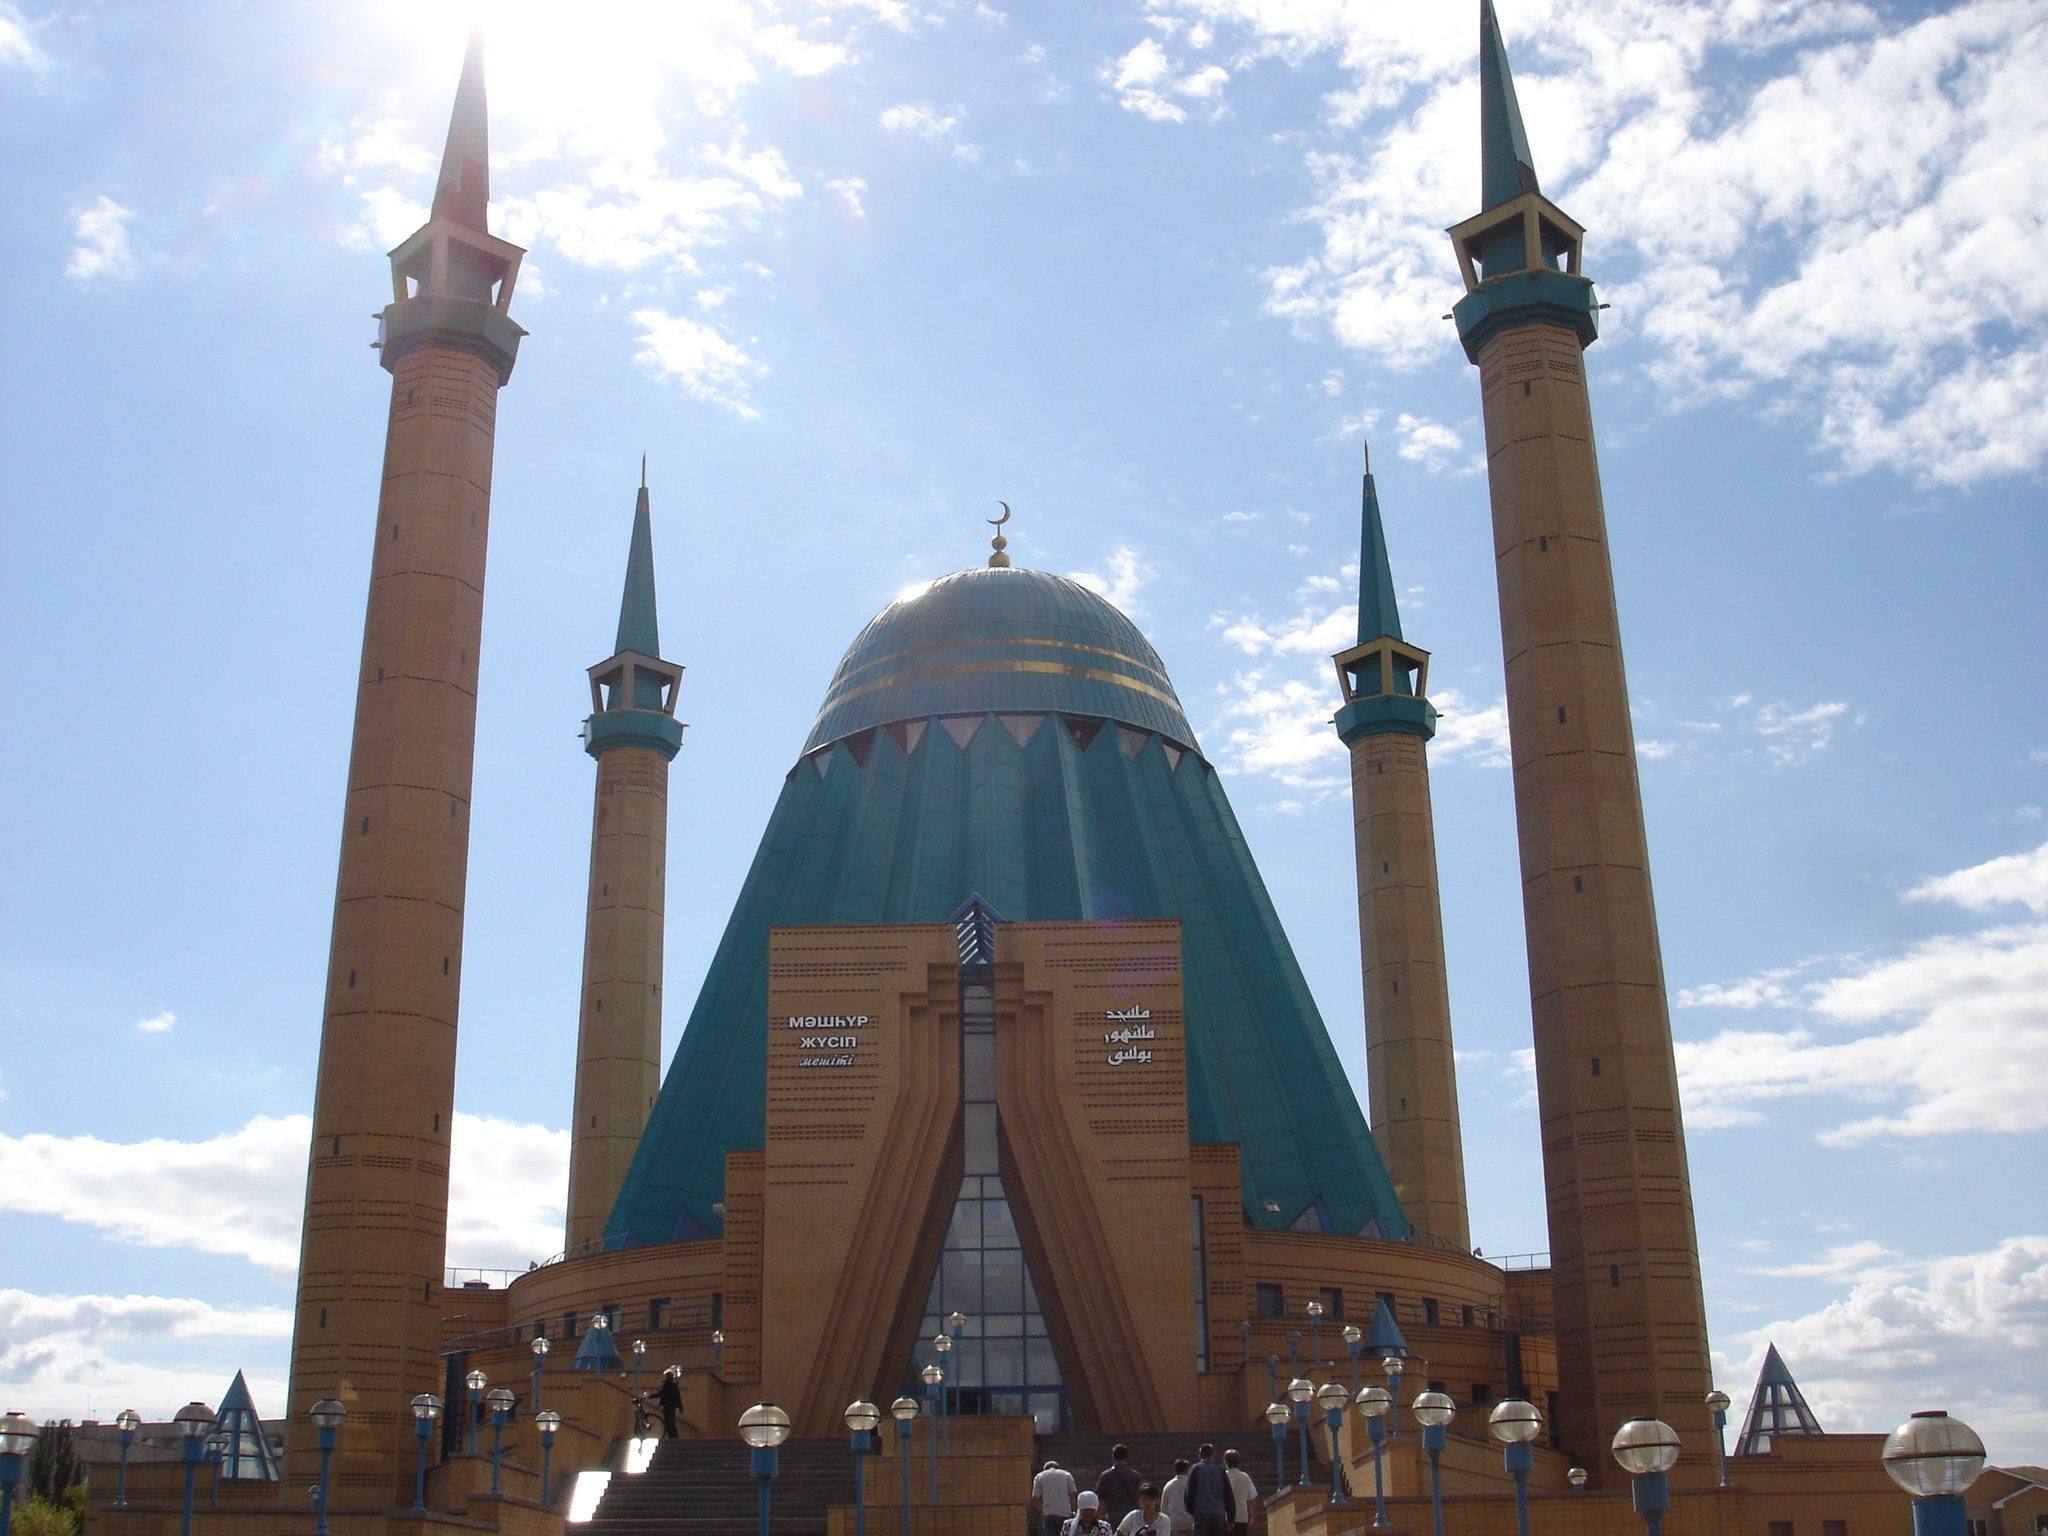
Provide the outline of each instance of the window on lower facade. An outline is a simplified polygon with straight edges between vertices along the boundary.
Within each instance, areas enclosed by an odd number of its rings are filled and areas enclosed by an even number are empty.
[[[662,1331],[666,1313],[670,1305],[670,1298],[651,1299],[648,1305],[648,1318],[647,1327],[650,1332]]]
[[[1439,1305],[1435,1299],[1424,1298],[1421,1304],[1424,1324],[1432,1326],[1439,1325]]]
[[[1823,1519],[1822,1524],[1822,1536],[1848,1536],[1848,1526],[1846,1520],[1835,1520]]]
[[[1768,1536],[1795,1536],[1794,1525],[1792,1521],[1770,1521],[1768,1527]]]
[[[1320,1290],[1320,1297],[1325,1306],[1325,1323],[1342,1323],[1345,1317],[1344,1306],[1344,1294],[1341,1288],[1325,1287]]]
[[[1262,1318],[1280,1318],[1285,1316],[1285,1299],[1283,1287],[1278,1284],[1260,1282],[1255,1285],[1255,1316]]]
[[[1494,1400],[1494,1390],[1490,1385],[1474,1383],[1470,1391],[1470,1405],[1475,1408],[1492,1406]]]

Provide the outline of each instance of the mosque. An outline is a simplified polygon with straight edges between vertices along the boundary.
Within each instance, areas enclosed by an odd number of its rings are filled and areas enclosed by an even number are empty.
[[[501,1287],[443,1284],[476,695],[496,408],[525,333],[511,315],[522,251],[491,234],[481,54],[466,61],[429,222],[396,249],[378,343],[392,391],[346,802],[299,1271],[282,1489],[294,1522],[321,1477],[337,1527],[561,1530],[565,1474],[628,1468],[634,1394],[673,1370],[684,1440],[736,1457],[743,1409],[778,1404],[800,1446],[845,1444],[847,1403],[884,1405],[871,1496],[903,1501],[905,1530],[1015,1532],[1028,1471],[1048,1443],[1243,1441],[1263,1456],[1275,1402],[1268,1530],[1333,1531],[1364,1523],[1376,1474],[1403,1529],[1426,1522],[1428,1475],[1439,1471],[1465,1531],[1514,1529],[1490,1408],[1525,1399],[1542,1415],[1529,1475],[1550,1531],[1636,1528],[1608,1442],[1625,1420],[1658,1419],[1678,1432],[1674,1530],[1895,1532],[1906,1507],[1877,1469],[1875,1436],[1821,1436],[1800,1400],[1728,1478],[1716,1423],[1692,1204],[1584,362],[1600,310],[1581,264],[1583,229],[1541,193],[1490,0],[1481,0],[1482,212],[1449,231],[1465,291],[1453,313],[1483,393],[1551,1251],[1548,1268],[1503,1269],[1481,1257],[1468,1224],[1429,786],[1429,654],[1404,637],[1372,474],[1363,480],[1358,639],[1333,659],[1335,726],[1350,752],[1371,1113],[1357,1103],[1227,798],[1153,646],[1102,596],[1012,560],[999,525],[988,560],[888,605],[848,646],[783,787],[665,1075],[660,1064],[666,827],[684,669],[660,652],[650,491],[639,489],[613,654],[592,668],[584,742],[596,776],[564,1254]],[[1385,1447],[1354,1411],[1328,1430],[1288,1388],[1384,1385],[1396,1399]],[[1409,1411],[1431,1390],[1456,1406],[1440,1456],[1426,1465]],[[233,1489],[214,1523],[275,1530],[279,1493]],[[347,1412],[331,1456],[316,1446],[310,1411],[330,1399]],[[561,1415],[543,1457],[532,1421],[540,1408]],[[514,1391],[492,1415],[479,1382]]]

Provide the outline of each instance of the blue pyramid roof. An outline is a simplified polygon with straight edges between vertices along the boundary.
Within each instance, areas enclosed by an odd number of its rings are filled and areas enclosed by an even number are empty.
[[[1824,1433],[1774,1344],[1769,1346],[1733,1453],[1739,1456],[1768,1453],[1774,1436],[1799,1434],[1814,1435]]]
[[[1172,918],[1181,921],[1191,1139],[1238,1144],[1248,1221],[1282,1229],[1312,1210],[1321,1229],[1406,1236],[1406,1220],[1218,777],[1201,753],[1158,657],[1127,618],[1094,593],[1055,575],[1014,567],[965,570],[884,611],[847,650],[802,757],[785,782],[610,1218],[610,1243],[660,1242],[719,1231],[726,1151],[763,1146],[769,927],[950,922],[972,894],[1012,922]]]
[[[1368,455],[1363,485],[1357,641],[1361,646],[1381,637],[1403,639],[1394,585],[1374,477],[1371,472]]]
[[[1381,1296],[1378,1300],[1374,1317],[1362,1346],[1364,1353],[1381,1358],[1389,1356],[1406,1356],[1411,1353],[1386,1297]]]
[[[278,1481],[281,1475],[279,1461],[264,1434],[260,1416],[255,1408],[243,1373],[238,1371],[222,1398],[211,1433],[225,1436],[219,1474],[223,1479],[246,1481]]]
[[[593,1319],[591,1326],[586,1330],[572,1364],[572,1369],[579,1371],[623,1371],[624,1363],[613,1338],[609,1320],[599,1317]]]

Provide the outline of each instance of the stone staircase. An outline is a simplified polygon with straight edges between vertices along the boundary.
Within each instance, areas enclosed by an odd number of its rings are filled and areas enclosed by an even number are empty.
[[[647,1467],[640,1474],[613,1476],[590,1522],[570,1528],[580,1536],[682,1536],[686,1533],[716,1533],[720,1536],[742,1536],[757,1530],[758,1486],[750,1471],[750,1451],[736,1438],[661,1441]],[[824,1439],[791,1439],[780,1448],[778,1473],[772,1485],[772,1529],[779,1536],[826,1536],[829,1509],[852,1503],[853,1455],[847,1436]]]

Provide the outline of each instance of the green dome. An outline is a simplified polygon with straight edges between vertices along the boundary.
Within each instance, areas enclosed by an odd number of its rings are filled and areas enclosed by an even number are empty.
[[[843,656],[807,742],[805,752],[877,726],[949,714],[1058,712],[1111,719],[1160,734],[1183,746],[1195,746],[1193,733],[1157,654],[1132,622],[1100,596],[1069,579],[1037,570],[983,567],[953,573],[890,605],[865,627]]]

